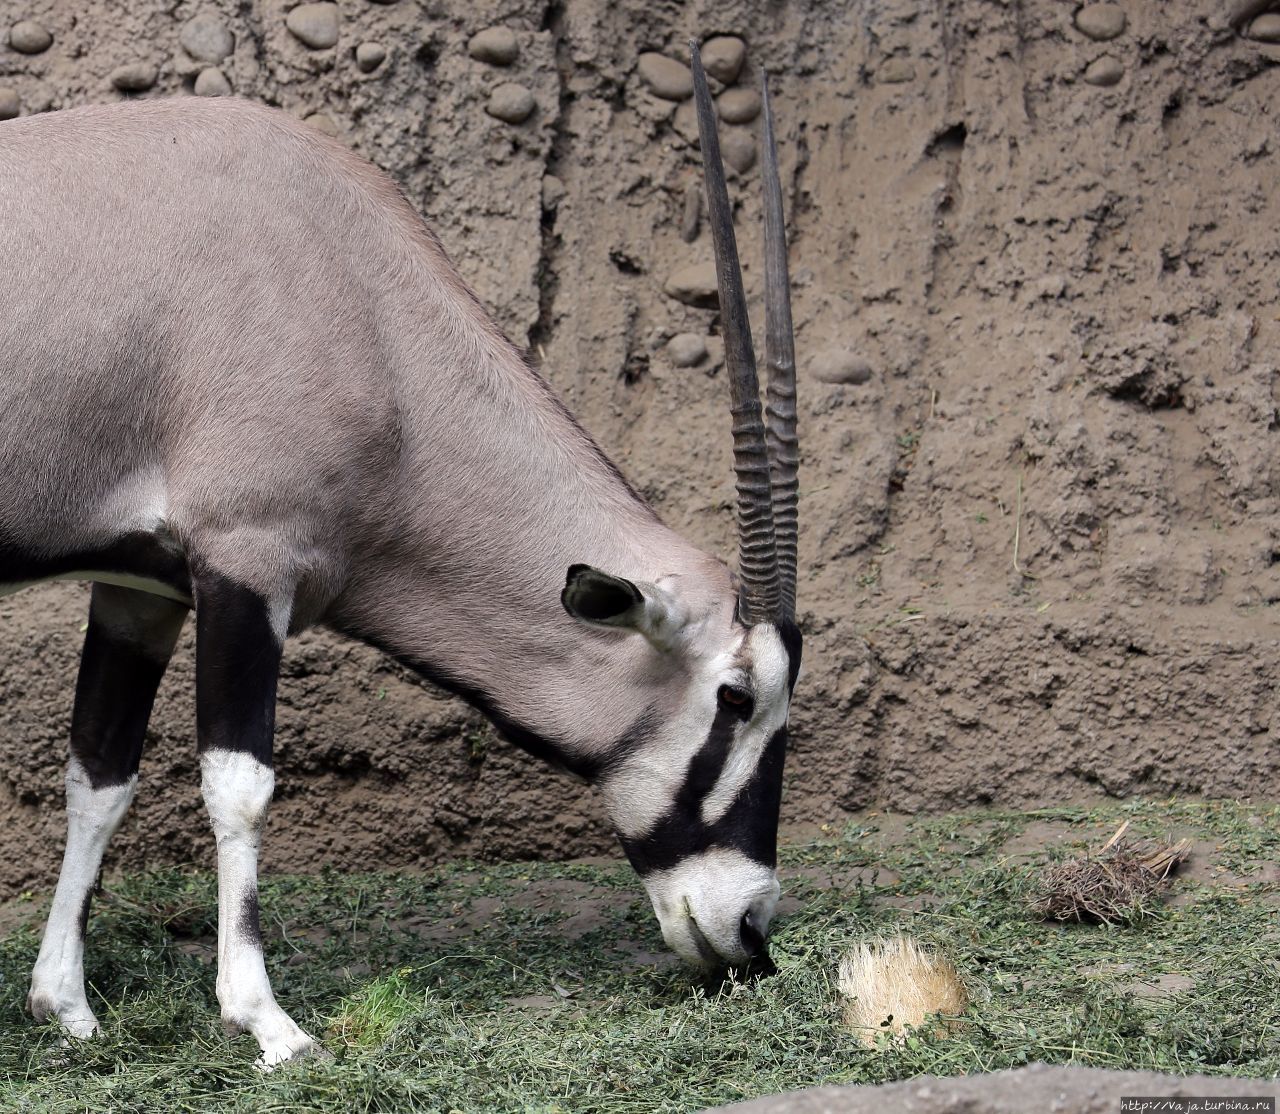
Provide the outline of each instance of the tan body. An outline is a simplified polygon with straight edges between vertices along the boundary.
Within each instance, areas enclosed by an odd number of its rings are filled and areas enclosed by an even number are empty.
[[[328,620],[476,689],[517,684],[511,700],[542,729],[536,710],[548,691],[544,672],[595,680],[617,648],[607,636],[599,653],[558,604],[566,567],[582,561],[642,581],[683,569],[721,599],[732,600],[726,569],[665,528],[616,475],[458,280],[435,241],[385,175],[286,115],[242,102],[187,100],[80,109],[0,127],[0,260],[18,281],[0,329],[0,538],[52,552],[96,548],[129,531],[163,529],[184,549],[270,597],[296,586],[290,629]],[[575,742],[586,748],[610,741],[607,725],[584,722]]]
[[[16,280],[0,325],[0,589],[59,575],[95,581],[73,717],[67,783],[70,836],[29,998],[31,1010],[84,1037],[98,1029],[83,986],[83,928],[101,855],[132,799],[151,702],[190,606],[197,612],[196,703],[203,792],[217,841],[219,876],[218,996],[227,1027],[254,1033],[267,1066],[306,1052],[314,1043],[277,1005],[265,974],[257,907],[257,856],[274,783],[271,761],[276,676],[286,634],[319,622],[374,644],[467,698],[514,741],[595,781],[672,947],[692,963],[742,963],[761,955],[778,892],[774,863],[787,712],[799,662],[799,631],[778,596],[767,465],[755,470],[742,592],[724,564],[665,528],[484,313],[431,235],[386,175],[283,113],[231,100],[186,99],[91,107],[0,124],[0,263]],[[736,409],[735,452],[754,436],[752,461],[766,460],[752,365],[753,426]],[[778,429],[794,451],[794,410]],[[794,455],[786,486],[794,524]]]

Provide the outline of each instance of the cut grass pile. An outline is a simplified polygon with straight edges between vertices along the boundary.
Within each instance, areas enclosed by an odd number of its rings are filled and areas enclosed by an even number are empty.
[[[64,1050],[55,1029],[33,1025],[22,1009],[43,906],[35,901],[5,909],[8,924],[30,919],[0,939],[0,1109],[8,1111],[623,1111],[686,1110],[804,1086],[991,1070],[1039,1060],[1107,1067],[1270,1076],[1280,1068],[1280,808],[1153,801],[1097,810],[961,814],[898,825],[876,818],[783,853],[784,887],[799,906],[779,919],[771,948],[779,974],[753,984],[700,985],[666,961],[656,924],[629,868],[578,864],[461,865],[425,875],[342,875],[267,880],[261,897],[269,967],[283,1005],[335,1055],[262,1076],[251,1067],[256,1051],[251,1038],[224,1039],[216,1014],[212,958],[216,886],[211,875],[165,871],[113,880],[90,925],[87,965],[91,1000],[108,1030],[104,1039]],[[1065,858],[1097,843],[1126,818],[1139,836],[1190,836],[1198,849],[1164,904],[1133,926],[1056,924],[1030,919],[1026,905],[1047,855],[1035,849],[1056,832],[1053,856]],[[965,1024],[950,1034],[925,1030],[868,1050],[842,1023],[835,968],[839,955],[863,938],[905,930],[952,959],[973,994]]]
[[[1096,921],[1108,923],[1135,924],[1147,917],[1164,889],[1172,871],[1185,860],[1191,842],[1185,837],[1175,845],[1167,842],[1134,841],[1127,833],[1130,823],[1127,819],[1100,850],[1049,865],[1044,870],[1030,906],[1034,914],[1055,920]]]

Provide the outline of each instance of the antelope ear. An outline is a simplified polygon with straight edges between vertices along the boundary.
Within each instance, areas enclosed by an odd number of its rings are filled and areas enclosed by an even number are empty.
[[[684,613],[670,593],[654,584],[633,582],[584,564],[577,564],[569,568],[561,600],[566,611],[580,622],[636,631],[661,648],[667,648],[673,636],[684,623]]]

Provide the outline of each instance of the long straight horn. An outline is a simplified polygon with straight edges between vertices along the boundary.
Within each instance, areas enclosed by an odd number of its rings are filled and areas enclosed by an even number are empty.
[[[713,236],[726,365],[730,384],[735,470],[737,478],[737,507],[740,577],[739,616],[748,625],[777,619],[780,599],[769,462],[762,417],[753,346],[714,113],[696,39],[690,43],[696,103],[711,231]]]
[[[796,373],[785,226],[767,74],[762,75],[763,125],[763,158],[766,338],[766,363],[769,370],[767,389],[766,429],[771,471],[772,506],[776,537],[781,619],[795,621],[798,535],[798,448],[796,395]]]

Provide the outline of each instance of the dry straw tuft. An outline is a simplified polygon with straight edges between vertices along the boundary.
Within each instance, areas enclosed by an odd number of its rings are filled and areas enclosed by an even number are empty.
[[[968,1005],[968,993],[954,965],[944,957],[903,935],[861,943],[840,960],[837,988],[846,999],[843,1022],[869,1047],[876,1047],[883,1032],[903,1037],[908,1029],[930,1028],[935,1033],[947,1033],[955,1027],[954,1015],[962,1013]]]
[[[1051,866],[1042,873],[1038,891],[1032,899],[1032,909],[1038,916],[1064,921],[1099,921],[1107,923],[1134,923],[1149,911],[1154,897],[1164,886],[1171,872],[1186,858],[1191,843],[1184,839],[1175,844],[1130,840],[1125,836],[1130,822],[1126,821],[1098,852]]]

